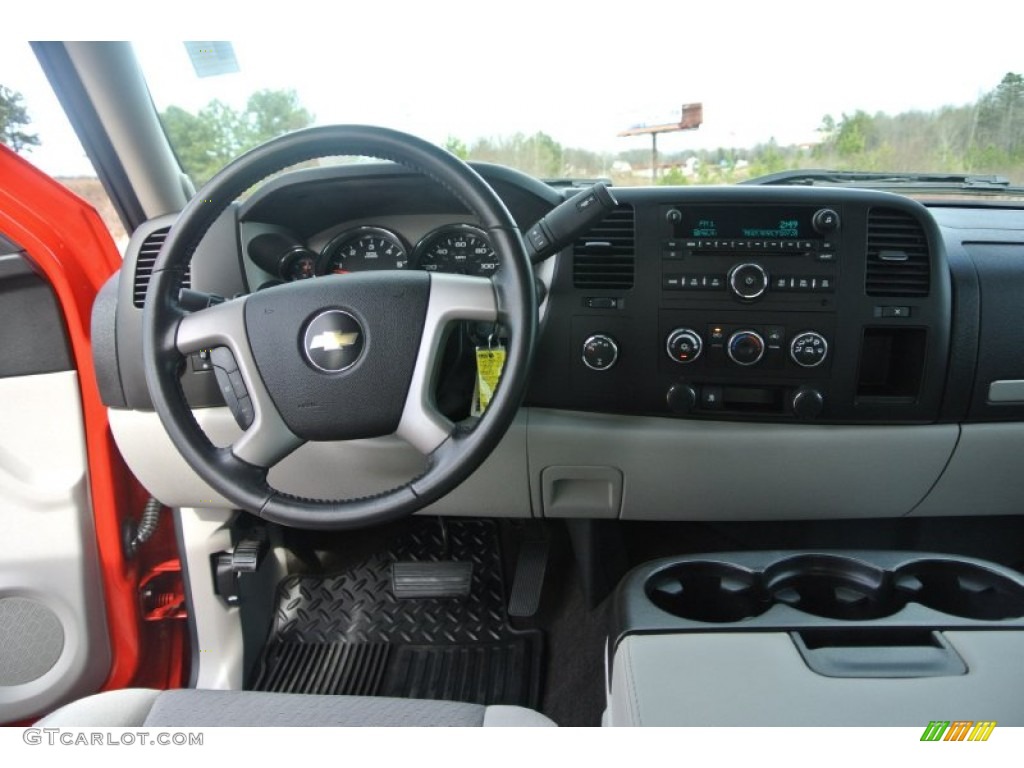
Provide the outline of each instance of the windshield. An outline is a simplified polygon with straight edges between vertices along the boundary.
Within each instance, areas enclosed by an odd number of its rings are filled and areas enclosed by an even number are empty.
[[[440,2],[398,10],[385,5],[331,11],[315,4],[301,9],[303,35],[273,35],[278,19],[251,18],[228,29],[257,30],[263,37],[229,42],[148,40],[134,46],[176,154],[197,187],[243,150],[286,131],[317,124],[365,123],[401,129],[445,146],[463,158],[505,164],[544,179],[608,179],[617,185],[735,183],[794,169],[999,176],[1009,185],[1024,185],[1024,69],[1017,26],[995,12],[950,13],[946,8],[867,0],[847,9],[808,2],[669,4],[640,1],[606,10],[524,2],[511,5]],[[48,148],[32,150],[41,161]]]
[[[541,25],[494,18],[505,30],[497,36],[493,24],[454,24],[449,32],[424,35],[422,29],[405,26],[368,33],[347,32],[337,45],[271,48],[263,41],[236,40],[222,51],[234,72],[198,77],[192,60],[218,53],[213,43],[194,43],[190,54],[184,43],[148,43],[135,47],[182,163],[199,184],[239,151],[285,129],[335,122],[379,124],[412,132],[451,149],[464,158],[506,164],[542,178],[611,178],[617,185],[730,183],[793,168],[998,174],[1024,185],[1024,68],[1015,31],[981,15],[946,15],[926,7],[863,3],[839,24],[821,5],[775,3],[730,14],[728,2],[696,13],[664,7],[625,19],[575,19],[560,26],[550,17]],[[690,105],[690,120],[700,124],[683,131],[684,105]]]

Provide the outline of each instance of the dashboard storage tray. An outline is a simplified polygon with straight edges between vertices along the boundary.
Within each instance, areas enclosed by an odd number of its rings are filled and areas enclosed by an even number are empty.
[[[617,638],[633,632],[749,630],[772,631],[835,627],[869,627],[947,629],[978,628],[1024,628],[1024,576],[1008,568],[980,560],[950,555],[884,551],[831,551],[809,552],[764,551],[697,555],[660,559],[640,566],[629,573],[618,589],[615,609]]]

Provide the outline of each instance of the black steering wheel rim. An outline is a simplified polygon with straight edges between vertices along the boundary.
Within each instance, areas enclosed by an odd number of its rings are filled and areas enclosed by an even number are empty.
[[[289,134],[257,147],[226,166],[194,196],[172,228],[154,266],[143,312],[143,364],[153,405],[175,447],[201,478],[233,505],[271,521],[298,527],[328,529],[359,527],[408,515],[438,500],[462,482],[486,459],[513,421],[526,386],[536,334],[537,310],[532,271],[518,228],[502,201],[475,171],[452,154],[421,139],[394,130],[362,125],[340,125],[313,128]],[[222,449],[213,445],[199,426],[184,396],[179,378],[184,355],[180,347],[179,330],[188,317],[177,301],[183,275],[200,241],[222,212],[242,193],[271,174],[298,163],[329,155],[367,156],[393,161],[427,176],[445,188],[476,216],[502,261],[502,268],[491,280],[497,320],[508,333],[507,358],[501,382],[484,416],[474,423],[456,425],[441,443],[427,453],[427,471],[405,484],[375,496],[327,501],[298,497],[272,488],[266,479],[269,467],[251,463],[235,454],[233,445]]]

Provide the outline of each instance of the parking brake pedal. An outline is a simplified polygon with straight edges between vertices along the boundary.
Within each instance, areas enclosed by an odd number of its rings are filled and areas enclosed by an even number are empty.
[[[508,608],[509,616],[517,618],[529,618],[536,614],[539,607],[548,558],[549,545],[547,540],[523,541],[518,558]]]
[[[266,537],[258,534],[253,537],[244,539],[235,545],[232,552],[219,552],[211,556],[214,575],[214,591],[229,605],[238,605],[240,601],[239,580],[245,574],[256,573],[269,547]]]
[[[472,580],[473,562],[445,561],[443,562],[396,562],[392,564],[391,571],[392,592],[397,599],[447,598],[464,598],[469,596]]]

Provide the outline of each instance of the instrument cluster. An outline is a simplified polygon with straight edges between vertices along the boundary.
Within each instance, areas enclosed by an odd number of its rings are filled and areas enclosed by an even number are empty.
[[[448,224],[430,231],[413,246],[398,232],[381,226],[359,226],[345,230],[329,240],[318,254],[305,246],[295,246],[277,257],[277,272],[285,282],[327,275],[377,270],[412,269],[478,276],[491,276],[500,268],[500,260],[483,229],[467,224]]]

